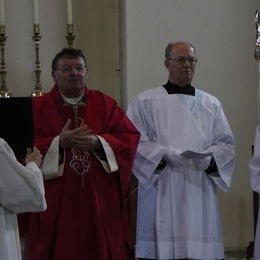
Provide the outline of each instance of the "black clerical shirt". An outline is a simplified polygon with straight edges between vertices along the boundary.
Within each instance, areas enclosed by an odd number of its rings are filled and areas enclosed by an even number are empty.
[[[195,96],[195,88],[189,84],[185,86],[181,87],[175,84],[170,82],[169,80],[165,85],[162,86],[166,89],[166,90],[168,94],[184,94],[188,95]]]

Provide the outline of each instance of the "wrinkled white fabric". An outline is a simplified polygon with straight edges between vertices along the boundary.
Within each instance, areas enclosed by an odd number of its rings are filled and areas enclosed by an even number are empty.
[[[256,129],[254,147],[254,151],[253,156],[249,164],[250,174],[250,180],[251,186],[254,191],[258,193],[260,193],[260,125],[258,125]],[[255,239],[254,248],[254,258],[255,260],[259,260],[260,258],[260,214],[258,214],[257,227]]]
[[[217,196],[217,186],[226,192],[230,186],[234,165],[234,138],[219,101],[214,97],[202,91],[196,89],[196,95],[192,96],[179,94],[169,95],[163,87],[159,87],[145,91],[140,94],[130,103],[127,114],[141,133],[141,137],[136,156],[133,171],[139,182],[138,189],[137,233],[136,256],[141,258],[164,259],[186,258],[205,259],[224,259],[224,250]],[[166,167],[162,170],[156,170],[158,165],[169,149],[177,149],[182,152],[187,150],[212,154],[218,167],[218,174],[213,176],[207,174],[201,170],[192,169],[189,164],[183,164],[179,167],[173,167],[171,163],[166,163]]]
[[[0,260],[21,260],[21,253],[18,229],[16,213],[41,211],[46,209],[46,203],[44,195],[44,189],[42,176],[41,172],[34,162],[27,163],[26,168],[16,161],[15,155],[9,146],[4,140],[0,138],[0,165],[1,163],[0,172]]]

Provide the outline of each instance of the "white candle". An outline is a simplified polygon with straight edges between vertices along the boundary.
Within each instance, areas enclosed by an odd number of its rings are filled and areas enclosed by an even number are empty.
[[[39,7],[38,0],[33,0],[33,23],[35,24],[39,24]]]
[[[4,4],[4,0],[0,0],[0,25],[4,25],[5,23],[5,19]]]
[[[72,5],[71,0],[67,0],[67,24],[73,24],[72,21]]]

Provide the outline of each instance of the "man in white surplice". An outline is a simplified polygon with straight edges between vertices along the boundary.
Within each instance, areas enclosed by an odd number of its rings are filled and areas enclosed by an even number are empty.
[[[165,51],[165,65],[169,73],[168,82],[164,85],[141,93],[130,103],[127,114],[141,133],[141,138],[138,148],[133,171],[138,180],[137,238],[136,247],[136,258],[145,259],[224,259],[224,250],[216,189],[228,190],[230,185],[234,166],[235,145],[232,132],[222,109],[221,103],[213,96],[203,91],[194,88],[191,84],[197,62],[195,50],[192,44],[185,42],[175,42],[168,45]]]
[[[249,164],[251,186],[253,190],[259,194],[260,192],[260,126],[259,124],[256,128],[254,150],[253,156]],[[257,227],[255,236],[254,251],[254,260],[259,260],[260,258],[260,213],[258,214]]]
[[[39,166],[41,164],[42,156],[38,149],[34,148],[33,152],[27,155],[26,160],[26,166],[21,165],[16,159],[14,153],[8,144],[0,137],[0,162],[1,166],[0,171],[0,260],[21,260],[22,258],[16,214],[26,212],[43,211],[47,208],[44,192],[43,178]]]

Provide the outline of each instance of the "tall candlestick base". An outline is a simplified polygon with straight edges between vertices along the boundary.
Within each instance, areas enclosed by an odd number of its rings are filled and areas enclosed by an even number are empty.
[[[258,10],[256,10],[255,17],[256,38],[255,46],[255,50],[254,55],[256,60],[257,66],[257,122],[260,123],[260,16]]]
[[[38,24],[34,24],[33,27],[33,39],[35,46],[36,58],[35,65],[36,68],[34,72],[35,72],[36,82],[34,88],[34,90],[31,95],[34,97],[36,96],[40,96],[44,94],[42,91],[40,76],[41,75],[40,64],[39,54],[40,46],[41,35],[40,34],[40,25]]]
[[[67,24],[67,34],[66,36],[68,43],[69,48],[73,48],[73,41],[75,40],[76,36],[73,31],[73,24]]]
[[[256,34],[255,52],[255,59],[258,61],[260,61],[260,16],[258,10],[256,10],[255,17]]]
[[[4,90],[0,90],[0,98],[8,98],[12,97],[12,95],[6,91]]]
[[[0,98],[7,98],[11,97],[11,95],[8,91],[6,81],[6,75],[7,75],[5,59],[5,45],[7,38],[5,31],[5,25],[0,25],[0,43],[1,61],[1,68],[0,73],[1,79],[0,94]]]

